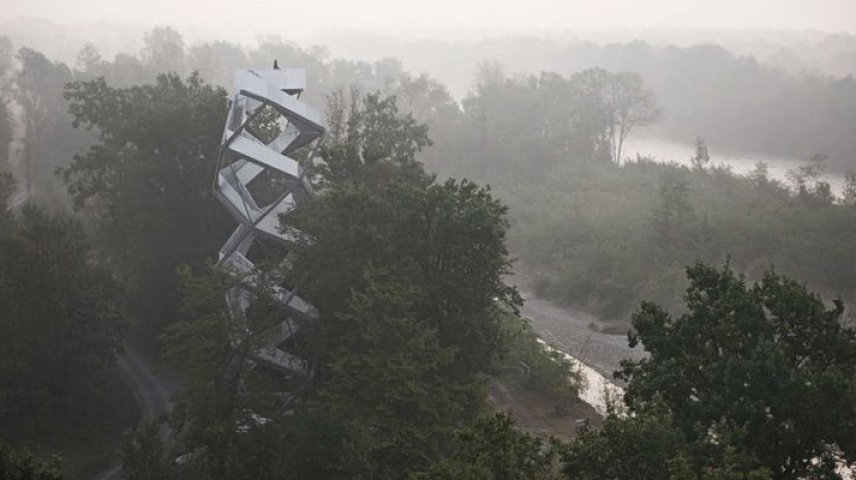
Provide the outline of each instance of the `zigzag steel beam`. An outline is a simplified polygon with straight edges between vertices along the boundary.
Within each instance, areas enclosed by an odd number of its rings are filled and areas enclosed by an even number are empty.
[[[299,163],[287,155],[319,138],[325,129],[321,114],[295,97],[305,88],[305,72],[298,69],[281,70],[239,70],[234,76],[236,90],[225,123],[218,169],[214,183],[215,195],[240,223],[220,250],[218,264],[241,276],[243,286],[233,287],[225,296],[233,316],[240,322],[246,322],[246,312],[253,296],[249,289],[263,286],[258,283],[270,277],[261,273],[247,256],[254,242],[260,238],[276,242],[286,247],[304,235],[293,228],[280,229],[279,217],[297,207],[297,198],[309,198]],[[313,319],[316,314],[314,307],[292,291],[277,285],[269,285],[272,298],[284,307],[284,318],[278,325],[258,334],[264,345],[246,354],[253,361],[276,371],[306,376],[310,374],[308,362],[291,354],[280,347],[298,331],[300,325],[295,319]],[[264,207],[259,206],[248,187],[250,182],[268,169],[283,173],[292,179],[274,202]],[[266,145],[247,129],[265,105],[275,110],[284,120],[279,121],[282,131]],[[232,344],[240,351],[244,340],[235,337]],[[233,163],[224,165],[231,155]]]

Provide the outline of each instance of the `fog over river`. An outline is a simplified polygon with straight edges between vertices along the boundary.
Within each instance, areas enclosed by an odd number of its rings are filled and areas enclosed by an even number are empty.
[[[810,163],[808,159],[803,159],[761,154],[719,150],[715,145],[708,145],[708,151],[710,158],[710,166],[727,165],[736,173],[744,175],[754,170],[759,162],[767,163],[769,177],[788,185],[787,171]],[[674,162],[681,165],[690,166],[696,149],[694,144],[681,142],[640,134],[636,136],[631,135],[626,141],[624,149],[626,158],[635,158],[637,154],[645,157],[649,157],[658,162]],[[826,173],[820,176],[820,180],[828,182],[836,196],[841,196],[844,184],[844,176],[840,174]]]

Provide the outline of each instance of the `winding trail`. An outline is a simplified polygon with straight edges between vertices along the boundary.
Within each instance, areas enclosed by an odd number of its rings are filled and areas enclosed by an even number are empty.
[[[132,392],[141,410],[141,420],[156,419],[169,412],[172,406],[171,397],[180,390],[181,383],[177,380],[154,372],[148,360],[127,341],[123,343],[123,352],[117,360],[117,367],[123,381]],[[116,463],[107,470],[96,476],[96,480],[118,480],[124,478],[121,463]]]
[[[119,357],[117,364],[126,383],[132,391],[140,406],[145,419],[156,418],[168,412],[171,407],[171,397],[178,389],[178,382],[166,378],[155,373],[150,366],[148,360],[137,351],[129,342],[124,342],[124,354]]]
[[[8,204],[8,210],[14,210],[21,206],[24,202],[25,203],[29,196],[28,192],[22,190],[11,197]]]

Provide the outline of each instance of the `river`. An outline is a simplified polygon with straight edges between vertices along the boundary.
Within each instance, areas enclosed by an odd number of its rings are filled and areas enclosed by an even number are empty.
[[[809,164],[808,160],[788,157],[740,152],[732,152],[720,150],[715,146],[708,145],[710,165],[727,165],[737,174],[746,174],[755,169],[757,163],[762,162],[768,164],[768,172],[770,177],[787,184],[787,171],[799,166]],[[662,138],[640,135],[636,137],[632,135],[625,142],[623,157],[635,158],[637,154],[650,157],[659,162],[674,162],[681,165],[690,166],[691,160],[695,153],[695,145]],[[844,187],[844,176],[839,174],[826,173],[820,176],[820,180],[829,183],[835,195],[840,196]]]

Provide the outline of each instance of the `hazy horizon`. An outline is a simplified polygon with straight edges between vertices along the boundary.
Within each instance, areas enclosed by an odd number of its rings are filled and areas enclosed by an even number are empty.
[[[477,0],[466,2],[439,0],[429,3],[394,2],[389,0],[366,0],[362,2],[345,2],[333,0],[284,4],[266,0],[246,0],[238,4],[221,0],[206,2],[154,0],[146,2],[123,0],[92,0],[86,8],[65,0],[33,0],[7,5],[0,12],[0,22],[5,23],[27,18],[42,19],[66,26],[122,23],[136,26],[171,25],[186,31],[196,31],[205,36],[215,33],[222,37],[240,39],[266,33],[285,33],[292,37],[304,38],[331,30],[353,30],[406,37],[440,32],[541,33],[552,31],[622,29],[818,30],[823,32],[856,34],[856,2],[849,0],[724,0],[717,2],[690,2],[678,0],[651,0],[642,7],[634,0],[531,0],[523,10],[518,3]]]

